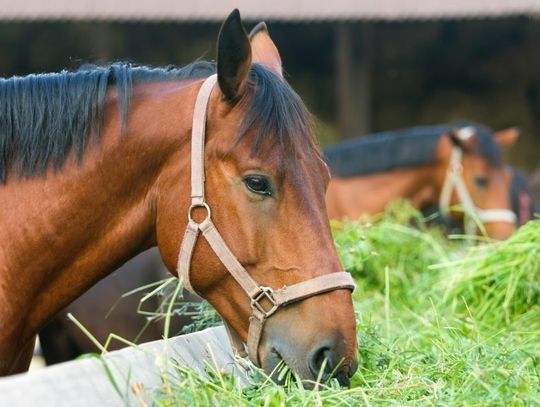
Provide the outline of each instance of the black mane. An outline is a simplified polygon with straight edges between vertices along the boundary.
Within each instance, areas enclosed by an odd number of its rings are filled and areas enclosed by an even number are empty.
[[[99,140],[100,129],[103,118],[106,93],[109,86],[115,86],[118,94],[118,106],[124,127],[127,126],[132,86],[136,83],[205,78],[216,72],[215,63],[198,61],[182,68],[169,67],[163,68],[152,68],[121,63],[117,63],[107,66],[84,66],[76,72],[63,71],[59,73],[32,75],[7,79],[0,78],[0,182],[5,183],[9,172],[13,171],[26,177],[42,173],[51,165],[58,169],[62,167],[68,154],[73,151],[81,158],[87,145],[94,140]],[[311,142],[310,117],[301,100],[287,84],[261,66],[253,65],[250,74],[250,87],[258,89],[245,103],[246,115],[239,136],[243,137],[257,125],[259,129],[253,145],[255,150],[262,142],[263,138],[271,132],[276,142],[298,152],[305,147],[305,141]]]
[[[474,127],[479,141],[475,152],[486,158],[493,166],[500,166],[502,162],[502,155],[500,149],[491,136],[492,130],[484,126],[469,122],[458,122],[442,125],[414,127],[410,128],[373,134],[366,137],[346,141],[325,149],[324,155],[333,175],[341,177],[348,177],[371,174],[389,171],[400,168],[405,168],[424,165],[434,162],[437,144],[441,136],[451,130],[468,126]]]
[[[319,157],[319,152],[315,145],[312,128],[312,118],[301,99],[290,86],[289,84],[270,71],[255,63],[250,71],[249,84],[254,91],[245,102],[246,115],[240,127],[239,140],[247,136],[254,128],[258,128],[252,146],[252,152],[255,153],[261,150],[268,136],[273,137],[269,147],[280,146],[285,153],[293,156],[310,155],[314,152]]]

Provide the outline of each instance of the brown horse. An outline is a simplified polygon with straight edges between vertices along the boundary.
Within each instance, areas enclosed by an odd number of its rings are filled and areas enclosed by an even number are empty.
[[[117,64],[105,68],[88,67],[78,72],[33,76],[0,80],[0,167],[3,184],[0,188],[0,375],[27,370],[36,333],[52,316],[87,289],[136,254],[156,244],[168,269],[175,274],[181,245],[180,271],[185,274],[186,256],[191,286],[212,304],[229,326],[246,343],[249,325],[258,322],[255,360],[269,373],[283,361],[304,380],[314,380],[323,366],[345,384],[357,367],[357,343],[349,277],[342,271],[332,239],[324,201],[329,175],[313,137],[310,116],[299,98],[283,79],[279,55],[264,26],[260,25],[247,37],[236,9],[223,24],[218,40],[217,66],[201,61],[180,69],[146,69]],[[191,174],[197,181],[190,186],[190,166],[202,165],[207,177],[198,203],[210,209],[201,225],[205,237],[195,241],[189,232],[204,213],[203,207],[190,211],[190,196],[202,174],[192,169]],[[192,135],[202,133],[206,121],[206,141],[195,151],[196,160],[190,158]],[[199,98],[207,109],[201,116]],[[217,70],[217,85],[210,81]]]
[[[408,198],[416,208],[422,209],[432,206],[438,206],[449,213],[462,224],[468,220],[464,213],[479,219],[484,224],[487,235],[499,239],[507,238],[514,231],[515,216],[511,210],[510,197],[510,172],[502,157],[502,149],[507,149],[514,143],[519,134],[515,128],[493,133],[481,125],[456,123],[448,125],[420,127],[394,132],[385,133],[343,143],[325,150],[325,155],[333,175],[327,193],[327,205],[330,218],[344,218],[355,219],[363,215],[379,213],[391,201],[397,198]],[[477,228],[473,219],[466,229],[469,233]],[[451,210],[458,205],[462,205],[464,210]]]

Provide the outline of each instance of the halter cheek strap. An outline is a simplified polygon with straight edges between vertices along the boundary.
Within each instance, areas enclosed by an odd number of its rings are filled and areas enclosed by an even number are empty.
[[[470,195],[462,176],[462,157],[463,153],[461,148],[454,145],[451,156],[449,166],[439,200],[439,207],[443,215],[448,215],[450,211],[450,205],[452,193],[455,190],[466,215],[473,217],[465,220],[465,230],[467,234],[475,234],[477,227],[474,217],[484,224],[498,222],[511,223],[516,224],[516,216],[513,211],[506,209],[480,209],[476,207]]]
[[[188,214],[188,222],[181,245],[179,253],[177,270],[185,288],[194,291],[189,278],[191,260],[196,242],[201,233],[219,259],[246,294],[250,301],[251,313],[247,344],[247,354],[254,363],[260,366],[258,350],[265,323],[280,307],[299,301],[312,296],[339,289],[354,290],[355,284],[349,273],[341,272],[327,274],[289,286],[275,289],[257,284],[231,251],[211,220],[211,209],[205,200],[204,189],[204,152],[207,109],[210,96],[217,79],[215,74],[206,79],[198,93],[194,110],[191,144],[191,204]],[[245,347],[237,332],[225,323],[233,349],[240,356],[246,356]],[[192,217],[192,211],[199,206],[206,210],[206,218],[200,223],[195,221]]]

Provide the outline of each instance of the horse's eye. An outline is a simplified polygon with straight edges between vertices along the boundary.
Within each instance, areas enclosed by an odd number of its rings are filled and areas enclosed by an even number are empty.
[[[249,175],[244,178],[244,182],[247,188],[252,192],[261,195],[268,196],[272,196],[272,189],[270,181],[266,177],[259,175]]]
[[[474,183],[477,187],[482,188],[487,188],[487,187],[489,183],[489,179],[486,177],[474,177]]]

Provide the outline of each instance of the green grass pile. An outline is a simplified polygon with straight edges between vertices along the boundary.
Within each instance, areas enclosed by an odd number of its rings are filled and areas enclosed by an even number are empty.
[[[354,299],[358,322],[359,354],[359,368],[349,389],[340,388],[333,382],[324,385],[316,392],[304,390],[292,380],[285,386],[278,386],[260,376],[244,387],[235,378],[208,367],[208,378],[177,365],[177,375],[164,379],[164,386],[149,394],[155,405],[282,406],[431,405],[472,405],[479,406],[540,405],[540,219],[523,226],[509,241],[471,246],[470,241],[454,241],[444,238],[440,230],[428,227],[420,215],[402,205],[398,205],[385,214],[365,222],[348,222],[334,225],[335,239],[344,267],[353,274],[358,284]]]
[[[494,323],[504,323],[509,324],[526,313],[536,313],[540,324],[540,233],[537,220],[522,227],[519,232],[506,241],[495,244],[474,247],[464,259],[437,265],[450,278],[440,283],[446,288],[445,297],[451,302],[454,310],[465,311],[464,305],[474,309],[476,317],[483,320],[489,320]]]

